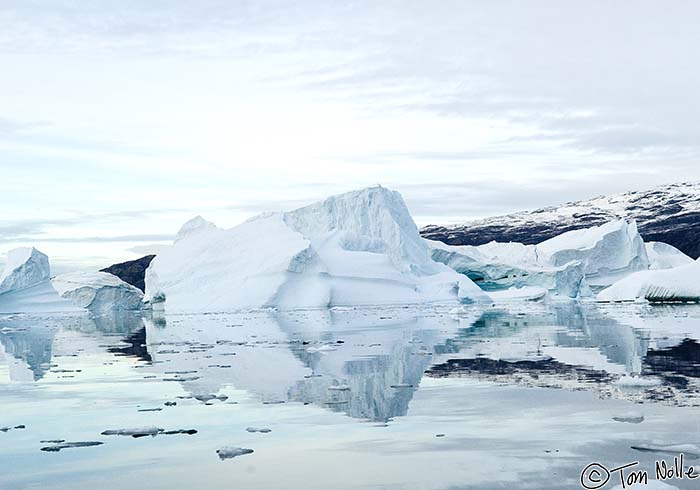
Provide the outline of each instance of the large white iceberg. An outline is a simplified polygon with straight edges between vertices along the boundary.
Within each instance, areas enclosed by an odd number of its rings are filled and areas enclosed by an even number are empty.
[[[24,289],[35,285],[49,279],[50,275],[50,270],[48,257],[33,247],[23,247],[14,249],[8,252],[7,259],[2,275],[0,275],[0,294]]]
[[[486,290],[531,286],[543,287],[558,295],[575,298],[591,295],[589,285],[606,286],[623,276],[636,271],[648,269],[650,264],[645,245],[633,221],[617,220],[601,226],[568,232],[536,245],[493,242],[478,246],[454,246],[432,241],[427,241],[431,250],[432,258],[471,278]],[[664,258],[672,254],[667,250],[663,250]]]
[[[598,301],[609,302],[643,300],[654,301],[700,301],[700,261],[695,261],[690,264],[670,269],[641,271],[628,276],[600,292],[597,297]]]
[[[168,310],[223,310],[267,306],[291,308],[368,304],[415,303],[458,299],[462,301],[485,301],[489,298],[467,277],[431,260],[429,252],[399,194],[378,186],[332,197],[326,200],[291,212],[264,214],[231,229],[222,230],[212,226],[195,226],[155,258],[146,272],[146,298],[154,303],[164,301]]]
[[[73,272],[60,275],[51,279],[51,284],[61,297],[71,300],[77,306],[95,311],[116,310],[138,310],[141,306],[143,295],[140,290],[111,274],[103,272]]]

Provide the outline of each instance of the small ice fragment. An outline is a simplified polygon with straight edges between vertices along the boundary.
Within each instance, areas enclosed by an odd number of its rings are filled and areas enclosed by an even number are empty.
[[[96,446],[104,444],[103,442],[95,441],[81,441],[77,442],[66,442],[50,446],[40,448],[41,451],[50,452],[58,452],[63,449],[70,448],[87,447]]]
[[[216,452],[221,460],[231,459],[243,455],[250,454],[254,452],[252,449],[237,447],[226,446],[219,449]]]
[[[675,445],[643,445],[631,446],[632,449],[645,452],[654,452],[672,454],[684,453],[685,456],[691,459],[696,459],[700,458],[700,447],[694,444],[679,444]]]
[[[642,413],[634,411],[631,411],[612,417],[613,421],[628,423],[638,424],[644,421],[644,417]]]
[[[271,432],[271,429],[267,428],[261,428],[250,427],[246,428],[247,433],[248,432],[253,433],[259,432],[260,433],[267,433]]]
[[[115,435],[124,436],[141,437],[150,435],[154,437],[158,434],[164,431],[164,429],[153,426],[148,427],[120,429],[106,430],[101,433],[101,435]]]

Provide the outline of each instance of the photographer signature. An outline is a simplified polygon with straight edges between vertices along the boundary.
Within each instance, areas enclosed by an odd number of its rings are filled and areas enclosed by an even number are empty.
[[[592,462],[583,469],[580,476],[580,485],[587,490],[594,490],[601,489],[612,480],[619,480],[623,490],[633,485],[649,485],[649,472],[643,469],[636,469],[640,463],[636,461],[612,468],[608,468],[599,462]],[[673,458],[673,462],[669,463],[663,460],[655,461],[654,468],[654,476],[656,480],[688,479],[693,480],[700,477],[700,470],[692,466],[686,466],[684,460],[684,453]]]

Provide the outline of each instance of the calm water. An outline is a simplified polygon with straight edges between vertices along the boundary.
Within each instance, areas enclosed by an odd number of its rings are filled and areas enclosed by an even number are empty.
[[[0,316],[0,429],[0,475],[1,489],[279,489],[345,489],[578,488],[581,469],[595,460],[611,467],[635,461],[652,473],[655,460],[672,458],[673,454],[631,448],[684,444],[699,445],[700,309],[698,305],[659,307],[527,303],[467,311],[455,317],[447,306],[290,312],[258,311],[232,314],[92,317]],[[102,434],[105,430],[155,427],[168,431],[193,429],[198,432],[138,437]],[[216,451],[226,446],[249,448],[255,452],[223,460]],[[45,452],[62,440],[103,444]],[[698,488],[698,482],[685,480],[668,482],[679,488]],[[686,446],[686,458],[699,458],[692,446]],[[270,432],[248,432],[246,428],[266,429]]]

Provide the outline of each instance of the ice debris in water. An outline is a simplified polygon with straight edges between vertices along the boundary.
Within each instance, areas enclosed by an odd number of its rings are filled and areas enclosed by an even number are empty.
[[[165,435],[174,435],[179,434],[192,435],[197,433],[197,429],[183,429],[167,430],[154,426],[148,427],[106,430],[101,433],[101,435],[107,435],[130,436],[136,438],[149,436],[154,437],[160,434]]]
[[[18,426],[10,427],[0,427],[0,432],[7,432],[14,429],[16,430],[20,429],[24,429],[27,427],[24,425],[16,425]]]
[[[103,442],[95,441],[80,441],[76,442],[66,442],[49,446],[42,447],[40,451],[51,452],[58,452],[63,449],[70,448],[88,447],[101,445],[105,444]]]
[[[107,430],[103,431],[100,435],[112,435],[127,436],[138,437],[149,436],[149,435],[154,437],[160,433],[164,431],[164,429],[154,426],[149,426],[151,427],[133,428]]]
[[[260,433],[267,433],[271,432],[271,429],[267,428],[261,428],[250,427],[246,428],[247,433],[248,432],[253,433],[259,432]]]
[[[618,422],[631,423],[637,424],[644,421],[644,416],[641,412],[631,411],[612,417],[613,420]]]
[[[216,451],[218,455],[221,460],[229,459],[244,455],[250,454],[254,452],[252,449],[238,447],[226,446],[221,448]]]
[[[671,454],[676,454],[682,453],[687,457],[691,459],[696,459],[700,458],[700,447],[694,444],[657,445],[649,444],[651,445],[639,445],[631,446],[631,448],[638,451]]]

